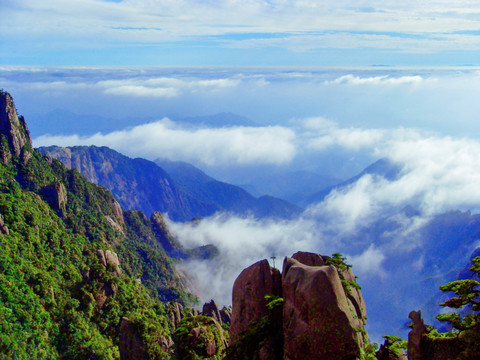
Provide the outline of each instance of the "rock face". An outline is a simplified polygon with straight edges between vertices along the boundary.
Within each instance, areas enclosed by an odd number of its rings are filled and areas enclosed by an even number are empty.
[[[45,187],[42,192],[45,199],[52,208],[54,210],[62,217],[65,215],[67,200],[67,192],[65,186],[61,183],[54,183],[50,185]]]
[[[366,316],[365,304],[352,272],[345,264],[334,267],[328,257],[312,253],[300,252],[284,260],[282,275],[280,279],[278,270],[270,268],[267,260],[263,260],[244,270],[235,281],[233,292],[232,324],[230,330],[231,344],[240,343],[246,336],[244,331],[255,325],[260,319],[268,319],[269,310],[273,308],[272,303],[267,307],[266,295],[271,294],[283,297],[281,324],[281,337],[271,346],[263,347],[258,355],[260,359],[270,359],[299,360],[303,359],[346,360],[359,358],[367,336],[364,327]],[[242,358],[243,354],[234,354],[232,358]],[[268,337],[264,343],[268,344]],[[242,351],[240,348],[233,351]]]
[[[272,295],[281,296],[282,291],[281,286],[281,279],[280,272],[276,269],[270,267],[267,260],[262,260],[245,269],[234,282],[232,300],[232,317],[230,331],[231,342],[234,343],[242,332],[248,329],[252,322],[260,320],[263,316],[267,315],[267,302],[265,298],[266,295]]]
[[[203,306],[202,314],[206,316],[212,317],[214,319],[219,323],[222,324],[222,321],[220,313],[216,304],[212,299],[209,303],[205,303]]]
[[[282,286],[284,301],[283,317],[284,321],[284,358],[289,360],[305,358],[312,359],[354,359],[360,356],[361,341],[356,316],[348,301],[340,277],[336,268],[332,266],[310,266],[302,264],[295,259],[285,258],[282,277]]]
[[[0,134],[5,135],[7,141],[12,155],[19,157],[22,151],[22,149],[26,144],[31,149],[31,138],[27,126],[23,117],[22,116],[18,117],[12,97],[7,92],[0,91],[0,109],[3,109],[0,113]],[[4,162],[8,161],[8,157],[4,155]]]

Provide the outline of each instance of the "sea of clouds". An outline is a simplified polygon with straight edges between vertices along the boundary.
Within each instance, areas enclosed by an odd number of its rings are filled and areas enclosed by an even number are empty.
[[[399,170],[395,177],[388,178],[374,174],[366,174],[347,186],[334,190],[323,200],[309,206],[297,220],[259,220],[219,214],[191,224],[169,222],[171,230],[187,248],[212,243],[220,249],[220,256],[211,262],[193,261],[182,265],[182,269],[195,278],[201,300],[215,299],[219,304],[229,304],[233,281],[243,268],[261,259],[276,257],[276,266],[281,268],[283,258],[299,250],[329,254],[340,252],[347,256],[361,285],[369,307],[369,329],[376,340],[381,333],[403,333],[409,310],[423,306],[426,300],[418,279],[427,274],[431,277],[435,269],[425,268],[427,253],[422,251],[428,241],[423,230],[437,215],[454,210],[478,212],[480,200],[480,136],[477,120],[480,106],[476,98],[480,88],[480,74],[474,69],[320,69],[132,68],[110,69],[76,68],[26,68],[4,67],[0,73],[1,85],[15,97],[18,110],[32,126],[35,146],[105,145],[132,157],[142,157],[153,160],[159,157],[190,162],[208,172],[219,167],[238,170],[273,166],[286,169],[302,167],[322,172],[322,161],[328,158],[338,162],[338,174],[332,167],[324,170],[343,179],[355,175],[376,159],[385,159]],[[63,109],[79,115],[96,114],[113,123],[131,117],[132,123],[107,132],[92,130],[89,134],[59,133],[48,123],[36,124],[35,117],[40,113],[45,114],[56,109]],[[210,127],[206,125],[186,124],[176,120],[186,116],[215,114],[224,111],[234,112],[256,121],[258,126]],[[468,243],[463,252],[464,261],[479,242]],[[341,166],[345,160],[360,159],[355,166],[346,170]],[[406,207],[415,210],[409,215]]]

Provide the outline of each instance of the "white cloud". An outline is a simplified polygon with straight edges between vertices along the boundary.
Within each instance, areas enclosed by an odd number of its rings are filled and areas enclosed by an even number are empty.
[[[353,269],[357,277],[358,276],[365,277],[375,275],[386,278],[386,273],[384,269],[382,269],[382,264],[386,257],[383,252],[376,248],[374,244],[371,244],[365,251],[358,255],[354,256],[347,256],[348,262],[353,265]]]
[[[100,81],[95,85],[103,89],[104,93],[108,94],[144,97],[175,97],[180,95],[185,92],[201,92],[209,91],[213,92],[228,88],[235,87],[240,84],[240,79],[227,78],[217,79],[200,79],[188,80],[170,77],[163,77],[159,78],[149,78],[145,79],[137,78],[133,78],[125,80],[112,80]]]
[[[302,135],[303,146],[309,149],[316,150],[324,150],[332,146],[340,146],[350,150],[358,150],[362,148],[371,148],[383,140],[386,134],[385,130],[381,129],[364,129],[349,127],[351,128],[339,128],[337,123],[321,117],[319,118],[309,118],[300,120],[301,125],[305,130]]]
[[[477,20],[480,10],[478,3],[464,1],[455,5],[441,1],[429,2],[427,7],[422,3],[410,1],[400,3],[394,2],[365,1],[360,4],[354,0],[336,1],[270,1],[254,0],[241,2],[228,0],[209,2],[201,2],[192,0],[176,1],[158,1],[128,0],[117,3],[90,0],[52,1],[18,0],[18,6],[5,7],[3,21],[4,36],[30,40],[50,39],[41,43],[47,46],[61,43],[70,47],[91,47],[93,43],[151,43],[166,42],[219,35],[227,35],[220,44],[233,44],[237,46],[278,46],[301,51],[320,47],[351,48],[367,47],[414,51],[419,52],[453,48],[478,50],[480,43],[477,37],[467,32],[478,30]],[[234,39],[229,35],[244,34],[285,34],[279,38],[253,39]],[[25,23],[30,25],[27,29]]]
[[[294,144],[295,134],[292,130],[280,126],[254,127],[207,128],[191,129],[183,128],[167,119],[134,127],[130,129],[103,134],[99,133],[88,137],[80,137],[76,135],[66,136],[57,136],[43,135],[34,139],[35,146],[60,145],[58,146],[91,145],[108,146],[132,157],[142,157],[153,160],[160,157],[176,160],[180,160],[211,165],[235,164],[239,165],[254,164],[277,164],[288,163],[294,158],[296,151]]]
[[[218,303],[231,304],[231,289],[235,279],[243,269],[260,260],[268,259],[272,265],[271,256],[277,256],[275,266],[281,269],[284,256],[290,256],[298,250],[313,251],[320,249],[329,254],[331,253],[332,245],[325,243],[315,224],[312,220],[304,219],[293,221],[262,221],[249,218],[240,218],[223,215],[218,215],[214,217],[203,219],[199,224],[169,223],[169,228],[186,247],[194,247],[207,244],[213,244],[219,249],[221,254],[218,259],[212,262],[193,261],[182,265],[182,269],[195,278],[204,301],[215,299]]]
[[[326,84],[337,84],[360,85],[418,85],[425,81],[436,81],[436,79],[425,79],[418,75],[412,76],[391,77],[387,75],[384,75],[372,77],[362,77],[349,74],[348,75],[344,75],[332,81],[327,81]]]

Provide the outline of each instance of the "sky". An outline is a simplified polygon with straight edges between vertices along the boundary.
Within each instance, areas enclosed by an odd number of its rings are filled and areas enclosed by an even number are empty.
[[[300,250],[329,254],[340,251],[349,257],[371,310],[368,329],[376,340],[383,333],[394,333],[403,327],[409,311],[426,304],[418,279],[425,275],[439,276],[437,268],[427,268],[425,227],[444,212],[461,211],[467,219],[480,211],[480,129],[478,125],[480,80],[480,4],[476,1],[402,1],[342,0],[314,1],[222,0],[200,1],[134,0],[112,1],[90,0],[0,0],[0,87],[11,93],[19,113],[25,116],[35,146],[60,145],[87,145],[108,146],[128,156],[189,162],[217,178],[237,184],[253,183],[256,175],[286,173],[300,170],[341,180],[354,176],[379,158],[387,159],[401,170],[395,179],[367,174],[341,190],[333,191],[326,199],[310,205],[299,218],[287,221],[249,219],[218,214],[195,225],[170,223],[171,229],[186,247],[214,243],[223,254],[218,261],[183,264],[185,271],[196,278],[202,300],[213,298],[228,305],[233,280],[244,267],[275,254],[279,260]],[[465,244],[460,261],[465,261],[478,242]],[[377,229],[382,221],[392,225],[369,236],[364,229]],[[224,126],[211,122],[216,113],[229,124]],[[409,206],[415,210],[413,217],[404,213]],[[392,311],[387,322],[381,309]]]
[[[51,0],[47,1],[25,0],[0,0],[0,28],[2,32],[0,43],[0,64],[23,65],[117,66],[123,65],[178,66],[370,66],[374,65],[447,66],[479,65],[480,4],[473,0],[454,2],[443,0],[408,0],[400,2],[389,0],[300,0],[296,1],[276,0],[213,0],[209,1],[187,0],[172,1],[168,0]]]

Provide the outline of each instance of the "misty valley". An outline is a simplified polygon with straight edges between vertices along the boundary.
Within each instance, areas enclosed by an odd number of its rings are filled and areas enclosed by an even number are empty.
[[[0,359],[333,359],[480,359],[480,191],[480,145],[467,120],[451,127],[446,120],[460,112],[466,119],[478,110],[470,93],[480,85],[478,74],[469,70],[361,69],[217,69],[95,69],[91,68],[31,69],[5,69],[0,100]],[[426,113],[424,106],[437,104],[460,90],[472,102],[468,108],[460,104]]]

